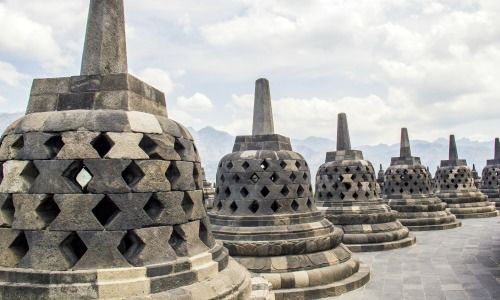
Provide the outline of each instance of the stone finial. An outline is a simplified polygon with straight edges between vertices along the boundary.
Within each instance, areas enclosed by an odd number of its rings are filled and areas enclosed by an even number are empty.
[[[472,171],[476,171],[476,168],[474,163],[473,166]]]
[[[458,160],[458,155],[457,148],[454,135],[450,135],[449,144],[449,159],[450,161],[454,161]]]
[[[98,74],[103,75],[109,74],[126,73],[128,72],[127,64],[126,45],[124,11],[124,5],[123,0],[90,0],[90,4],[84,48],[81,69],[81,75],[94,75]]]
[[[344,113],[339,113],[338,115],[337,136],[337,151],[347,150],[351,150],[351,148],[349,132],[346,114]]]
[[[400,153],[400,157],[411,157],[411,151],[409,139],[408,132],[407,128],[402,128],[401,131]]]
[[[499,138],[495,138],[494,159],[496,160],[500,160],[500,140]]]
[[[384,170],[383,169],[382,164],[380,164],[380,171]]]
[[[254,110],[253,121],[253,126],[252,135],[267,135],[274,134],[274,127],[269,83],[268,79],[261,78],[256,81],[255,90]]]

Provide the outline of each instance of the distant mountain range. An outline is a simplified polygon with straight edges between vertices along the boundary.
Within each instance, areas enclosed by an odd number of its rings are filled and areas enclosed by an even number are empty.
[[[206,127],[198,131],[192,128],[189,128],[196,141],[197,146],[199,150],[208,180],[214,182],[218,163],[221,157],[232,151],[232,149],[235,137],[226,132],[217,130],[211,127]],[[305,157],[309,164],[311,169],[311,173],[314,175],[317,169],[324,161],[326,152],[335,150],[336,142],[327,138],[315,137],[309,137],[305,139],[292,139],[292,146],[294,150],[300,153]],[[431,173],[434,173],[441,159],[446,159],[448,155],[448,139],[441,138],[431,142],[420,140],[412,140],[411,143],[413,155],[421,157],[422,163],[430,167]],[[463,138],[456,141],[460,158],[467,159],[469,166],[475,165],[480,175],[487,159],[491,159],[493,155],[493,141],[489,142],[479,142]],[[379,144],[377,145],[371,145],[353,146],[354,149],[362,150],[365,158],[373,163],[377,171],[380,163],[386,169],[390,162],[390,158],[399,155],[399,144]],[[22,114],[14,114],[0,113],[0,133],[16,119]]]

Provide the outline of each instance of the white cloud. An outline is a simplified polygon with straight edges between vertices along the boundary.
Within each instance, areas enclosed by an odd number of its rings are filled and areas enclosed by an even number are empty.
[[[177,106],[182,110],[190,112],[206,112],[212,110],[213,104],[210,98],[205,95],[201,93],[196,93],[190,97],[181,96],[177,98]]]
[[[174,89],[175,85],[173,81],[169,72],[156,68],[147,68],[138,73],[138,76],[146,82],[151,85],[165,93],[168,96]]]
[[[0,103],[7,103],[7,99],[0,95]]]
[[[17,86],[21,80],[28,78],[28,76],[17,71],[16,67],[11,64],[6,62],[0,61],[0,82],[3,82],[11,86]]]

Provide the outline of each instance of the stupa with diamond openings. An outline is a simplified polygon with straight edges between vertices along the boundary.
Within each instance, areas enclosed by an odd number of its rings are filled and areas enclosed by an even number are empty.
[[[213,231],[216,238],[222,240],[232,256],[251,271],[261,275],[272,283],[277,299],[314,299],[341,294],[361,286],[368,281],[369,271],[367,267],[351,257],[351,252],[341,243],[343,234],[341,227],[335,227],[317,210],[312,193],[310,172],[307,163],[300,154],[292,150],[289,138],[275,133],[274,131],[269,84],[265,78],[256,81],[253,126],[252,136],[237,136],[232,153],[228,154],[221,159],[217,170],[215,203],[214,208],[209,214],[213,225]]]
[[[487,165],[483,169],[482,173],[481,186],[481,192],[487,195],[490,201],[495,202],[497,209],[500,208],[500,142],[499,138],[496,138],[494,148],[494,158],[487,161]]]
[[[494,217],[498,215],[496,208],[494,203],[489,201],[488,197],[477,189],[475,185],[471,170],[467,165],[466,160],[459,159],[454,135],[450,135],[449,148],[449,160],[442,160],[440,166],[436,172],[435,178],[436,182],[436,195],[442,200],[447,203],[450,212],[458,218],[471,218]]]
[[[402,128],[401,133],[400,156],[392,158],[390,167],[386,170],[385,175],[384,197],[388,202],[392,209],[396,210],[399,221],[413,231],[430,230],[438,230],[455,228],[461,225],[446,207],[446,203],[442,201],[433,194],[431,180],[427,168],[421,164],[420,158],[412,156],[407,128]]]
[[[409,230],[396,219],[396,213],[383,200],[378,192],[375,171],[371,163],[364,159],[361,151],[351,149],[347,120],[345,113],[340,113],[338,117],[337,136],[337,151],[328,152],[324,164],[319,167],[316,176],[315,198],[319,210],[324,212],[326,217],[333,223],[344,230],[343,242],[354,252],[387,250],[409,246],[415,243],[415,237],[409,235]]]
[[[251,296],[250,273],[229,257],[226,249],[213,238],[210,225],[203,203],[200,161],[193,139],[185,127],[168,118],[163,93],[127,73],[127,65],[123,0],[91,0],[81,72],[79,76],[34,80],[26,115],[11,125],[1,137],[0,156],[0,275],[0,299],[126,299],[130,298],[153,299],[244,299]]]

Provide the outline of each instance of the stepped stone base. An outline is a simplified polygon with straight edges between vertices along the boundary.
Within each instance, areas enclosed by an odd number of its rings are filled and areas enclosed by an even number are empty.
[[[251,281],[252,285],[252,289],[251,300],[275,300],[275,295],[273,290],[272,289],[272,285],[269,281],[262,277],[256,274],[253,274],[252,277]]]
[[[462,219],[469,218],[479,218],[494,217],[498,216],[498,212],[494,202],[490,202],[487,196],[480,192],[440,192],[437,196],[447,203],[450,211],[453,214],[458,218]]]
[[[442,224],[427,225],[415,226],[406,226],[412,231],[423,231],[440,230],[444,230],[457,228],[462,226],[462,223],[458,221],[455,221],[457,222]]]
[[[2,292],[0,299],[22,300],[29,299],[128,299],[132,300],[151,299],[249,299],[251,292],[250,273],[243,267],[227,256],[227,252],[219,244],[213,253],[205,253],[183,260],[168,264],[162,264],[143,267],[72,271],[43,271],[27,269],[0,268],[0,288]],[[199,282],[189,285],[193,280]]]
[[[377,251],[392,250],[411,246],[416,243],[416,237],[411,235],[403,239],[387,242],[376,243],[364,244],[350,244],[346,245],[350,251],[355,252],[370,252]]]

